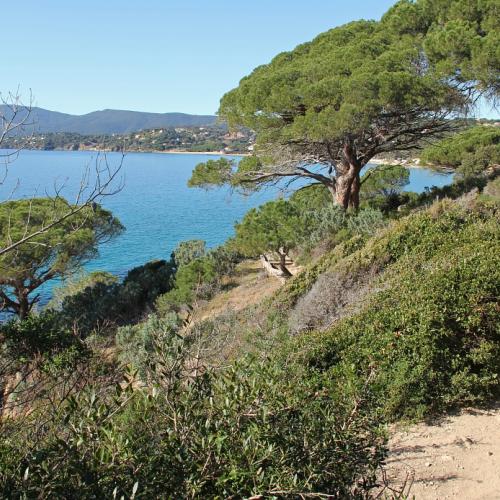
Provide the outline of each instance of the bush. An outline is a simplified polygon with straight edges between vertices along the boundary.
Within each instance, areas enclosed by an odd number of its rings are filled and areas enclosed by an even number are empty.
[[[56,312],[50,311],[46,311],[38,315],[31,315],[22,321],[17,320],[13,320],[1,325],[0,326],[0,337],[3,341],[3,354],[13,359],[26,362],[36,356],[52,356],[73,346],[83,348],[83,345],[78,337],[70,330],[61,325],[60,317]]]
[[[183,306],[189,306],[197,300],[208,300],[220,289],[222,278],[231,274],[234,270],[236,265],[241,259],[239,252],[233,249],[231,244],[225,244],[209,251],[202,257],[195,258],[187,263],[181,265],[177,270],[173,288],[168,292],[158,297],[155,305],[157,311],[160,315],[179,310]]]
[[[385,226],[387,222],[383,214],[380,210],[369,208],[361,209],[358,213],[347,218],[347,229],[354,235],[373,235],[378,230]]]
[[[298,190],[293,193],[290,198],[290,202],[295,205],[300,212],[305,213],[313,211],[318,211],[332,205],[332,196],[324,185],[312,185],[309,185],[304,188]]]
[[[423,151],[422,161],[439,166],[447,166],[456,169],[456,179],[460,181],[467,181],[472,179],[490,176],[500,164],[500,131],[498,127],[476,126],[441,141]]]
[[[471,211],[445,202],[424,213],[403,220],[381,236],[371,241],[369,246],[349,258],[354,263],[385,261],[388,267],[384,276],[386,289],[374,294],[362,311],[337,323],[327,333],[313,334],[301,340],[308,346],[307,363],[337,381],[340,387],[347,380],[356,379],[361,384],[373,375],[371,386],[377,405],[387,418],[420,417],[455,405],[476,404],[498,396],[500,387],[500,347],[498,298],[500,294],[500,259],[497,251],[499,238],[499,217],[495,206],[479,205]]]
[[[369,169],[363,176],[361,180],[361,195],[363,199],[369,199],[377,197],[389,197],[399,194],[409,182],[410,174],[409,170],[405,167],[401,165],[379,165],[378,167]]]
[[[156,302],[156,309],[161,312],[166,312],[172,309],[177,309],[183,305],[189,305],[197,299],[206,299],[210,298],[216,289],[217,283],[219,277],[216,270],[214,261],[211,258],[206,257],[196,259],[187,264],[180,267],[175,276],[174,288],[167,293],[160,296]]]
[[[302,215],[306,222],[305,225],[309,230],[307,237],[304,233],[303,237],[309,244],[316,245],[326,239],[331,239],[340,231],[346,227],[347,216],[344,210],[340,207],[330,203],[330,204],[318,211],[311,211]]]
[[[483,146],[472,152],[464,154],[461,164],[457,169],[457,178],[466,180],[487,175],[490,167],[497,168],[500,163],[500,140],[499,144]]]
[[[60,310],[65,299],[84,291],[88,287],[92,288],[98,284],[111,285],[118,282],[118,278],[114,275],[110,273],[102,271],[95,271],[88,273],[81,273],[64,280],[61,286],[55,287],[52,292],[52,297],[47,306],[50,309]]]
[[[162,260],[157,260],[132,269],[121,283],[98,282],[73,295],[68,296],[62,301],[61,316],[66,325],[71,328],[77,328],[81,335],[87,336],[94,330],[116,325],[122,325],[137,320],[151,310],[157,297],[171,289],[175,270],[174,263]]]
[[[131,365],[144,379],[153,361],[153,353],[159,348],[158,343],[167,343],[171,342],[170,336],[176,336],[178,328],[178,319],[176,315],[172,313],[159,319],[155,314],[151,314],[145,321],[133,326],[125,326],[118,328],[115,338],[116,345],[118,353],[118,360],[125,365]]]
[[[181,371],[156,369],[158,386],[154,392],[118,387],[114,398],[104,398],[86,391],[67,403],[36,437],[29,426],[0,442],[0,494],[6,498],[44,496],[82,498],[132,497],[141,498],[241,498],[255,495],[293,497],[320,491],[336,498],[362,497],[375,485],[375,470],[384,458],[384,440],[376,422],[366,412],[362,396],[353,400],[331,398],[327,389],[321,390],[313,377],[294,376],[274,362],[256,363],[248,359],[217,373],[206,370],[203,376],[189,381],[181,377]],[[177,344],[173,344],[169,367],[180,366],[175,361],[183,358]]]
[[[371,235],[386,224],[386,218],[380,210],[366,207],[357,212],[351,213],[347,213],[341,208],[330,203],[318,211],[310,211],[302,214],[302,225],[307,228],[307,233],[302,238],[300,250],[300,259],[304,260],[307,256],[321,248],[326,251],[356,235]]]
[[[273,298],[272,303],[272,307],[284,312],[289,311],[306,292],[310,290],[320,275],[331,269],[344,258],[360,249],[365,242],[365,238],[359,236],[355,236],[339,244],[329,252],[323,255],[315,262],[311,265],[307,266],[302,272],[292,278],[281,288],[277,292]]]
[[[336,321],[348,314],[352,314],[360,306],[363,299],[371,290],[369,283],[371,277],[368,273],[364,274],[328,272],[319,276],[308,293],[301,297],[290,314],[290,326],[292,333],[296,333],[318,329],[322,330],[330,326]]]
[[[435,165],[456,168],[461,165],[465,157],[469,154],[474,154],[485,147],[493,146],[497,152],[500,147],[500,131],[497,127],[481,126],[476,126],[451,136],[425,149],[422,153],[421,158],[422,162]]]
[[[208,253],[209,258],[211,259],[216,273],[219,277],[230,276],[234,271],[238,263],[242,261],[243,257],[237,250],[232,247],[232,240],[230,240],[225,244],[210,250]]]
[[[28,414],[39,408],[44,408],[55,403],[65,391],[79,383],[78,377],[74,377],[75,369],[80,365],[88,362],[91,352],[87,345],[71,331],[62,326],[58,314],[52,311],[46,311],[38,315],[31,315],[21,321],[17,320],[0,325],[0,431],[4,422],[10,417],[20,418],[24,414]],[[0,432],[0,442],[3,437]],[[0,470],[2,465],[0,460]]]
[[[182,241],[178,244],[173,253],[173,259],[177,268],[188,264],[192,261],[196,259],[200,258],[204,256],[206,252],[206,245],[205,241],[201,240],[188,240],[186,241]]]

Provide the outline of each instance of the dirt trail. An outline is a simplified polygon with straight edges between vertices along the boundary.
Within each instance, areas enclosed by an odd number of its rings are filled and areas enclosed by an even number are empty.
[[[193,321],[199,321],[213,317],[228,311],[232,311],[237,312],[251,305],[257,304],[277,291],[282,285],[281,281],[274,277],[269,277],[265,272],[259,260],[246,260],[239,264],[233,276],[231,277],[229,289],[216,295],[209,301],[200,307],[193,315]],[[297,274],[302,268],[292,263],[288,268],[293,276]]]
[[[500,405],[490,410],[464,410],[461,414],[447,417],[438,423],[417,425],[405,430],[396,431],[389,443],[390,454],[387,463],[387,473],[389,484],[396,487],[403,483],[408,474],[414,479],[409,497],[418,500],[437,499],[441,500],[446,499],[483,500],[500,499]]]

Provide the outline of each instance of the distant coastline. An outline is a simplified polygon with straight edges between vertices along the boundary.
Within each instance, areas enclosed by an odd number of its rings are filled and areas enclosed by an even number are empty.
[[[126,150],[125,148],[124,153],[128,154],[131,153],[146,153],[165,154],[188,155],[202,155],[225,156],[234,156],[241,157],[250,156],[250,153],[232,152],[210,151],[200,151],[178,150],[140,150],[136,149]],[[31,148],[22,148],[21,151],[29,151],[50,152],[54,151],[61,152],[79,152],[83,151],[101,153],[119,153],[122,151],[111,150],[113,149],[81,148],[74,150],[62,148],[47,149]]]
[[[148,153],[163,154],[186,155],[219,156],[229,156],[244,157],[251,156],[251,153],[219,151],[194,151],[175,149],[170,150],[134,149],[125,149],[123,153]],[[367,163],[379,165],[383,164],[390,165],[402,165],[409,168],[414,168],[431,169],[439,172],[448,173],[454,169],[441,167],[437,167],[420,163],[420,158],[393,159],[373,158]],[[51,149],[31,148],[22,148],[22,150],[31,151],[37,151],[48,152],[52,151],[65,152],[75,152],[84,151],[100,153],[121,153],[115,149],[101,148],[89,148],[81,147],[78,149],[56,148]]]
[[[254,134],[250,131],[245,129],[229,132],[226,127],[218,126],[209,127],[182,127],[146,130],[128,134],[99,135],[84,135],[73,133],[56,133],[36,134],[28,137],[20,136],[12,136],[3,141],[3,147],[10,149],[17,149],[59,151],[92,151],[115,152],[124,150],[130,152],[144,152],[206,154],[220,155],[245,154],[249,152],[254,141]]]
[[[449,174],[454,172],[454,169],[452,168],[421,163],[419,158],[397,159],[389,159],[373,158],[368,163],[379,165],[383,164],[386,165],[401,165],[407,168],[417,168],[431,170],[437,172],[435,173]]]
[[[143,151],[148,152],[166,154],[180,154],[203,155],[226,156],[236,156],[241,157],[250,156],[250,153],[233,152],[200,151],[172,150],[166,151]],[[143,152],[141,151],[128,151],[131,152]]]

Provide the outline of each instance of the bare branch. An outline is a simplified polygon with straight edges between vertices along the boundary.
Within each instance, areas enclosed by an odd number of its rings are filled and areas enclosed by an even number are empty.
[[[29,232],[31,211],[29,214],[25,227],[25,232],[24,236],[16,241],[10,239],[10,243],[0,250],[0,256],[15,249],[40,235],[45,233],[66,220],[80,213],[85,209],[92,206],[103,198],[114,195],[121,191],[124,185],[124,181],[123,177],[118,181],[119,172],[121,172],[125,155],[123,152],[119,164],[115,169],[110,167],[106,154],[98,154],[95,161],[95,173],[96,177],[93,186],[89,188],[90,184],[89,180],[89,171],[87,168],[82,177],[79,190],[76,196],[76,203],[72,205],[65,213],[58,215],[51,221],[43,225],[35,231]],[[55,196],[52,197],[55,203],[61,199],[61,193],[63,187],[54,186]],[[85,222],[81,222],[73,229],[76,230]]]
[[[35,124],[32,120],[33,98],[31,90],[29,96],[28,103],[24,104],[21,98],[19,87],[15,93],[10,92],[5,96],[0,93],[0,150],[6,138],[15,135],[21,135]],[[5,180],[8,173],[8,165],[14,161],[19,155],[20,149],[13,150],[4,150],[0,152],[0,162],[3,163],[4,171],[0,179],[0,186]]]

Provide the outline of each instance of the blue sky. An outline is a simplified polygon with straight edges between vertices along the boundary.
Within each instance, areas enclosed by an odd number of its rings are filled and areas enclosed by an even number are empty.
[[[3,23],[0,32],[2,51],[0,90],[4,92],[20,86],[26,95],[31,87],[38,107],[78,114],[106,108],[158,112],[179,111],[191,113],[210,114],[216,112],[220,97],[256,66],[267,62],[280,51],[288,50],[330,28],[358,18],[378,19],[395,0],[236,0],[86,0],[19,0],[2,6]]]

